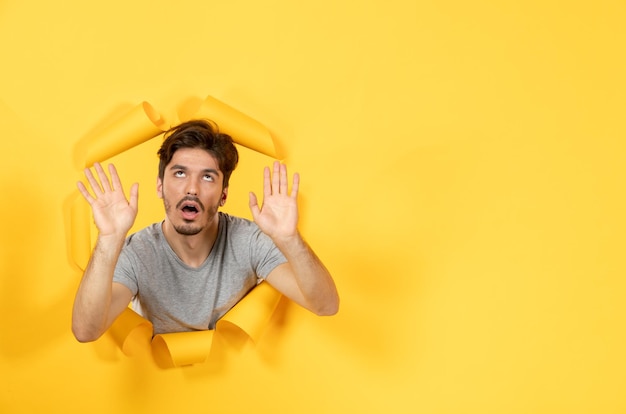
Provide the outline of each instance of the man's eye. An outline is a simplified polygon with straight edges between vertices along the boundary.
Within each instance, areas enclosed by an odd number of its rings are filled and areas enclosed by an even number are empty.
[[[207,174],[203,176],[203,179],[207,181],[214,181],[213,176],[212,176],[208,174]]]
[[[184,175],[185,175],[183,171],[176,171],[175,173],[174,171],[174,176],[177,177],[184,177]]]

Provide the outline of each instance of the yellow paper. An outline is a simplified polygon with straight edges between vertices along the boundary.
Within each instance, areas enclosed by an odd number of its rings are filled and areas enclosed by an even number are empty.
[[[126,308],[111,327],[109,331],[115,341],[121,349],[125,355],[131,355],[134,344],[149,343],[153,330],[153,324],[129,308]]]
[[[190,118],[202,118],[211,120],[218,124],[220,131],[230,135],[237,144],[241,145],[274,158],[278,158],[276,152],[273,139],[268,129],[259,122],[251,118],[232,107],[208,95],[194,114],[190,115]]]
[[[170,368],[202,363],[206,361],[210,353],[213,341],[214,330],[158,334],[151,339],[153,332],[153,327],[150,322],[133,311],[127,308],[117,319],[109,330],[115,341],[126,355],[130,355],[135,344],[150,343],[153,357],[158,366],[162,368]],[[248,294],[223,317],[216,325],[216,331],[229,332],[223,324],[228,324],[236,327],[247,335],[253,342],[257,342],[275,309],[282,295],[267,283],[261,283]]]
[[[242,300],[239,305],[232,308],[217,324],[217,330],[221,324],[229,323],[244,331],[253,342],[257,342],[260,338],[266,325],[277,306],[281,296],[272,286],[264,282],[259,285]]]
[[[173,333],[156,335],[152,341],[152,348],[153,356],[158,365],[163,368],[191,365],[204,362],[207,358],[211,349],[214,331],[200,331]]]
[[[99,162],[121,153],[129,149],[157,136],[163,132],[164,120],[158,112],[146,101],[141,104],[136,106],[123,116],[103,129],[96,135],[92,137],[88,145],[85,166],[87,167],[92,166],[95,162]]]
[[[112,325],[110,332],[117,344],[126,355],[130,355],[137,346],[150,344],[155,362],[162,367],[174,367],[202,363],[208,358],[213,341],[214,330],[160,334],[153,337],[153,327],[151,323],[127,307]],[[90,140],[84,165],[89,166],[121,153],[163,133],[164,120],[150,104],[143,102],[101,131]],[[276,158],[273,140],[268,130],[263,125],[231,107],[209,96],[205,99],[197,110],[188,114],[193,119],[207,118],[217,123],[221,131],[230,135],[236,143]],[[244,333],[254,342],[258,341],[280,299],[280,294],[267,283],[262,283],[247,295],[216,324],[216,331],[223,330],[227,336],[229,331],[225,325],[234,326]],[[81,269],[85,268],[89,259],[91,243],[89,206],[84,200],[77,198],[72,207],[71,220],[72,228],[71,243],[71,252],[74,260]]]
[[[91,213],[88,203],[83,198],[79,196],[77,191],[77,194],[72,201],[70,218],[71,222],[70,248],[72,257],[75,263],[81,270],[85,269],[89,260],[91,247],[90,219]]]

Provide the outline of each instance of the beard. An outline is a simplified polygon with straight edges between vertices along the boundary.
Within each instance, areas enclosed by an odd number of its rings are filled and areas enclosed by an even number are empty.
[[[187,224],[177,225],[173,225],[173,227],[177,233],[181,235],[190,236],[195,235],[199,233],[203,230],[203,227],[192,223],[185,223]]]
[[[186,236],[192,236],[198,234],[207,227],[206,225],[202,225],[190,220],[183,220],[183,224],[175,224],[172,220],[172,226],[178,234]],[[207,213],[208,217],[214,217],[217,213],[219,205],[211,206],[207,210],[198,198],[189,196],[187,196],[180,200],[176,205],[176,209],[186,201],[193,201],[199,204],[202,213]],[[168,216],[171,210],[172,210],[171,205],[163,192],[163,201],[166,214]]]

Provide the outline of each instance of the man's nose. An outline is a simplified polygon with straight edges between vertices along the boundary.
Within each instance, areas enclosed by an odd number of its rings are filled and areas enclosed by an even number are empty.
[[[197,186],[194,182],[194,180],[189,180],[188,183],[186,190],[186,194],[188,195],[192,195],[196,196],[197,194]]]

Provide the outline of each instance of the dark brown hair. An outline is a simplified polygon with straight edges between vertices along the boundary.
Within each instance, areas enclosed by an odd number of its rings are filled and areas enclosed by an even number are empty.
[[[197,148],[206,150],[209,153],[217,160],[219,169],[223,172],[223,188],[228,187],[229,179],[231,174],[236,167],[239,159],[238,152],[230,136],[219,132],[218,126],[213,121],[205,120],[192,120],[180,124],[165,132],[165,139],[161,147],[157,153],[160,159],[159,164],[159,178],[163,181],[166,166],[169,164],[175,152],[181,148]]]

